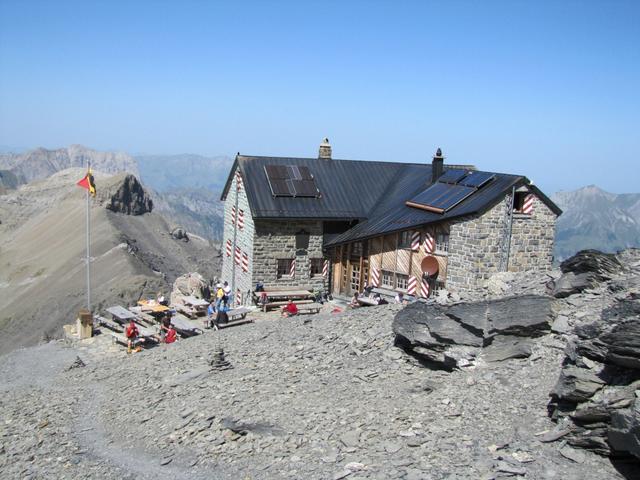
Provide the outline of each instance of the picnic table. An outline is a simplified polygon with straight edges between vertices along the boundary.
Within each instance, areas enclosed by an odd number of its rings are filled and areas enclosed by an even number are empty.
[[[259,304],[265,313],[267,309],[277,307],[288,304],[288,300],[294,300],[295,304],[313,303],[313,293],[308,290],[300,289],[281,290],[277,289],[271,290],[266,289],[262,292],[255,292],[262,297],[266,297],[267,301],[263,303]]]
[[[142,311],[143,312],[162,313],[166,312],[170,310],[167,306],[160,304],[154,300],[140,300],[136,303],[141,307]]]
[[[203,332],[202,328],[187,318],[183,315],[179,314],[175,314],[171,319],[171,323],[175,328],[178,333],[182,336],[191,336],[199,334]]]
[[[191,306],[195,308],[202,308],[206,309],[210,303],[206,301],[207,300],[197,298],[193,296],[186,296],[184,297],[183,298],[183,302],[187,305]]]
[[[136,320],[136,315],[125,308],[121,306],[117,305],[118,306],[113,306],[106,309],[107,312],[111,314],[113,320],[121,324],[127,323],[131,320]]]

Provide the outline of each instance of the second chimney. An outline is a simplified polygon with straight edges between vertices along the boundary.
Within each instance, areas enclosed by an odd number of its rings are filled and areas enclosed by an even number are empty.
[[[436,183],[438,179],[443,173],[443,162],[445,157],[442,156],[442,152],[439,147],[433,157],[432,164],[432,183]]]
[[[319,152],[318,157],[320,159],[331,160],[332,156],[332,148],[329,142],[328,138],[325,137],[321,143],[319,148]]]

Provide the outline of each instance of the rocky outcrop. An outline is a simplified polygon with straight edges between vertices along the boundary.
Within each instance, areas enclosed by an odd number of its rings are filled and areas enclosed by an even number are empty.
[[[626,453],[640,458],[640,296],[632,293],[628,297],[621,299],[611,308],[605,310],[597,321],[580,325],[575,329],[575,337],[571,338],[567,347],[564,365],[557,383],[551,394],[550,410],[552,417],[569,432],[565,438],[570,445],[589,449],[604,455]]]
[[[430,305],[418,302],[411,304],[396,315],[393,324],[393,331],[396,336],[396,343],[412,355],[425,362],[439,368],[450,369],[467,365],[482,353],[487,361],[498,361],[529,356],[532,350],[526,338],[540,336],[549,331],[553,316],[551,305],[552,299],[548,297],[531,295],[496,300],[455,304],[450,306]]]
[[[603,253],[596,250],[583,250],[563,262],[560,267],[563,274],[554,284],[553,295],[557,298],[563,298],[583,291],[611,278],[624,268],[615,255]]]
[[[104,204],[108,210],[129,215],[139,215],[151,212],[153,208],[153,202],[141,184],[135,176],[128,174],[121,174],[114,177],[103,188],[98,184],[96,187],[100,201]]]
[[[15,190],[19,185],[18,179],[15,174],[10,171],[6,170],[0,170],[0,194],[1,194],[8,190]]]
[[[564,300],[573,310],[566,310],[571,319],[561,330],[567,338],[563,367],[555,386],[550,393],[549,413],[558,424],[557,430],[564,432],[563,439],[572,446],[588,449],[603,455],[640,457],[640,251],[632,249],[614,256],[592,251],[582,252],[563,263],[564,273],[588,276],[591,286],[588,292],[568,297]]]

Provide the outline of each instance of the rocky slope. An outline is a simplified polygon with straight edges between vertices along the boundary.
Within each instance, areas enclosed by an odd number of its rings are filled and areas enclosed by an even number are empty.
[[[563,260],[583,249],[596,249],[606,252],[613,252],[632,247],[640,247],[640,194],[613,194],[602,190],[592,185],[572,192],[559,192],[551,197],[564,212],[558,219],[556,233],[555,254],[556,260]]]
[[[127,356],[122,349],[101,346],[101,337],[71,345],[55,343],[16,352],[4,358],[0,370],[0,425],[4,425],[0,461],[0,471],[10,478],[180,478],[431,479],[481,479],[514,478],[586,480],[637,478],[637,465],[572,447],[557,433],[558,427],[548,413],[550,396],[560,376],[573,329],[608,307],[637,282],[640,254],[634,251],[623,263],[635,265],[611,279],[623,288],[615,292],[603,285],[554,301],[555,319],[550,332],[530,339],[529,356],[489,362],[483,353],[449,371],[425,368],[420,361],[397,347],[391,324],[404,307],[389,305],[331,313],[330,307],[318,315],[284,319],[256,313],[257,323],[215,332]],[[521,277],[493,281],[485,297],[500,297],[500,291],[538,293],[559,271],[522,282]],[[217,354],[223,349],[230,368],[222,368]]]
[[[74,184],[84,175],[84,169],[71,169],[60,172],[45,180],[25,185],[0,197],[0,354],[25,345],[32,345],[44,338],[61,336],[63,324],[72,322],[79,308],[85,305],[85,191]],[[219,270],[217,251],[207,241],[192,236],[189,242],[174,239],[170,233],[172,226],[161,216],[151,211],[152,203],[135,177],[125,174],[110,176],[95,172],[98,194],[91,202],[92,251],[92,305],[97,308],[122,303],[134,303],[142,295],[154,295],[161,289],[167,294],[174,279],[185,272],[198,271],[208,278],[215,276]]]
[[[87,161],[90,161],[93,169],[100,172],[109,173],[127,172],[139,176],[138,166],[135,160],[127,154],[122,152],[103,152],[90,149],[81,145],[71,145],[71,146],[54,150],[39,148],[19,154],[0,154],[0,169],[9,170],[15,174],[22,183],[44,179],[62,170],[75,167],[86,168]]]

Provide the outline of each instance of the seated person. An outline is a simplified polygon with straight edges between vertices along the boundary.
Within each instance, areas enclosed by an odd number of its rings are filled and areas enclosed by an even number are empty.
[[[165,336],[164,341],[167,344],[175,342],[178,339],[176,330],[174,329],[173,325],[170,324]]]
[[[212,299],[207,309],[207,316],[205,320],[205,328],[209,328],[213,327],[214,316],[216,313],[215,300]]]
[[[289,300],[287,304],[287,305],[282,308],[282,316],[285,317],[293,316],[297,315],[298,311],[298,309],[295,303],[294,304],[292,300]]]
[[[125,330],[125,333],[127,340],[128,353],[131,353],[132,349],[135,345],[138,339],[139,331],[133,320],[131,320],[129,324]]]
[[[356,308],[360,306],[358,299],[359,298],[357,293],[354,293],[354,294],[349,304],[350,307],[352,308]]]
[[[373,287],[373,286],[365,282],[365,284],[363,288],[363,295],[369,297],[371,294]]]
[[[165,314],[162,319],[161,322],[160,332],[161,340],[164,341],[164,339],[168,331],[171,326],[171,318],[170,314]]]
[[[218,329],[218,325],[225,324],[229,322],[228,314],[227,313],[228,309],[226,305],[224,303],[218,310],[216,316],[213,326],[216,329]]]
[[[398,292],[395,297],[393,301],[397,304],[402,304],[406,303],[405,301],[403,292]]]

